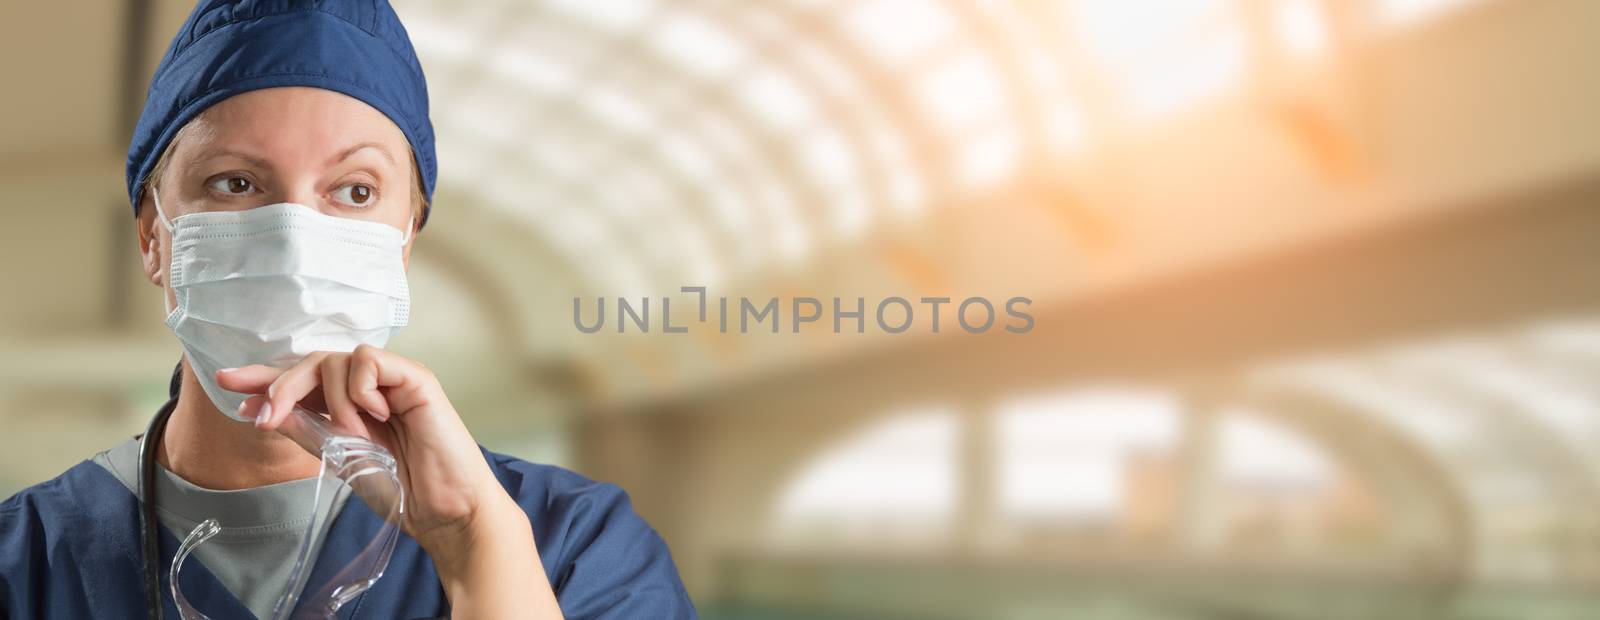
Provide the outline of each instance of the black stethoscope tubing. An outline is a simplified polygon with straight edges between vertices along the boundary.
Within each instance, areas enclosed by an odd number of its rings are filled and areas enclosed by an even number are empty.
[[[159,544],[160,536],[155,497],[156,456],[166,424],[177,402],[176,388],[180,375],[174,373],[172,397],[158,410],[141,438],[139,452],[140,471],[138,481],[138,499],[140,506],[140,541],[144,566],[143,587],[148,615],[152,620],[159,620],[163,617],[160,590],[160,559]]]

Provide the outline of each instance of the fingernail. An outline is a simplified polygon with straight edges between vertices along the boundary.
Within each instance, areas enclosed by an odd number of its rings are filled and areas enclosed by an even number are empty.
[[[259,410],[255,422],[258,427],[264,426],[268,420],[270,420],[272,409],[270,402],[264,402],[261,408]]]
[[[256,418],[256,412],[248,410],[248,401],[241,403],[237,410],[238,415],[247,419],[252,419]]]
[[[218,371],[218,372],[223,373],[230,373],[234,372],[238,370],[237,368],[223,368]]]

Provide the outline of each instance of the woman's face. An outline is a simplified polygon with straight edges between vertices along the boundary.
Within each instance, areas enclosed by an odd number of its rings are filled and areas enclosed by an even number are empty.
[[[167,166],[154,181],[162,212],[170,219],[197,212],[244,210],[277,203],[299,203],[330,215],[381,222],[403,230],[416,225],[413,200],[414,164],[407,139],[387,116],[357,99],[327,90],[301,87],[286,87],[252,91],[226,99],[197,116],[174,140]],[[155,218],[155,207],[148,192],[142,198],[138,225],[145,270],[153,283],[168,289],[165,276],[171,236]],[[409,258],[410,242],[403,253]]]

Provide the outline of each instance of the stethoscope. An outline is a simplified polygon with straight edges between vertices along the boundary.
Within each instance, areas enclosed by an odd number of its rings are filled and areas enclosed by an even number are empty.
[[[159,548],[160,533],[155,498],[156,457],[165,427],[177,403],[182,371],[180,363],[171,380],[169,391],[170,398],[157,412],[150,422],[140,441],[139,454],[138,500],[140,504],[140,542],[144,566],[143,587],[148,615],[153,620],[160,620],[163,616],[160,589],[161,558]]]

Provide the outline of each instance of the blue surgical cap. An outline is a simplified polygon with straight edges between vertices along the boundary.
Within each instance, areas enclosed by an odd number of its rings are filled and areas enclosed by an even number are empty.
[[[134,130],[127,160],[126,181],[130,199],[137,213],[140,187],[177,131],[210,106],[235,95],[259,89],[294,86],[314,87],[342,93],[367,103],[393,120],[409,141],[419,167],[423,192],[431,200],[438,171],[424,74],[404,27],[385,0],[201,0],[171,43],[153,77],[143,110]]]

